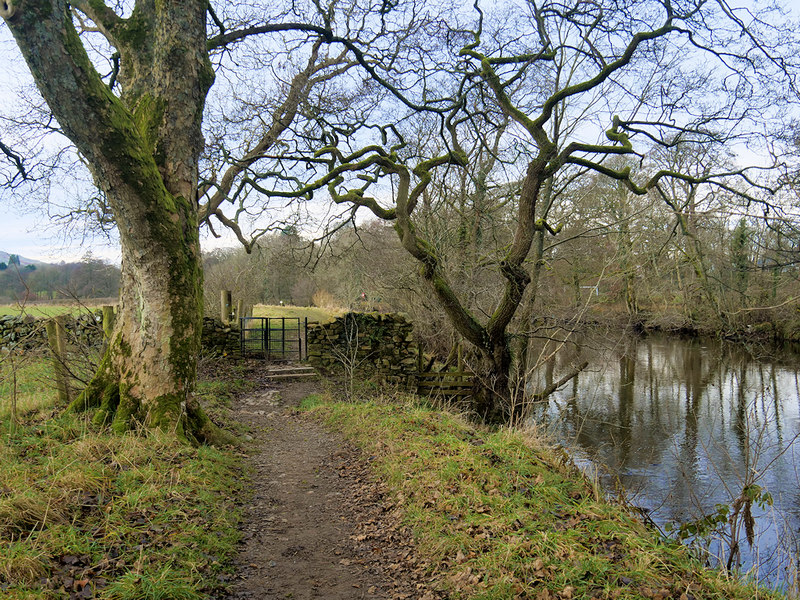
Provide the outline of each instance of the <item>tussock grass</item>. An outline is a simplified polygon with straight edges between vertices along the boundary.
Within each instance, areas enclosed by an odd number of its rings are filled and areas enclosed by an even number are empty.
[[[15,581],[24,584],[34,583],[46,575],[45,562],[44,557],[33,552],[30,545],[23,542],[13,542],[4,546],[3,551],[0,555],[0,579],[8,581]]]
[[[440,412],[409,402],[377,402],[360,404],[324,403],[316,397],[304,404],[362,447],[392,491],[397,509],[414,532],[421,552],[434,564],[433,573],[454,598],[563,600],[599,598],[624,599],[733,599],[774,598],[777,594],[738,582],[719,572],[708,570],[685,547],[664,539],[621,506],[605,499],[596,486],[587,481],[565,456],[529,432],[479,429],[452,414]]]
[[[47,391],[47,378],[28,379],[26,374],[19,383],[30,386],[32,398],[41,390],[40,405],[34,403],[13,432],[6,418],[0,417],[0,592],[0,598],[44,599],[70,597],[89,585],[95,598],[122,599],[145,598],[201,599],[207,598],[223,585],[232,568],[230,558],[237,547],[239,510],[234,501],[243,485],[242,467],[234,455],[210,447],[191,448],[158,431],[119,436],[93,427],[86,415],[63,414],[53,409]],[[31,363],[29,373],[47,372],[50,363],[42,359],[39,364]],[[215,386],[225,404],[229,389]],[[8,403],[7,395],[0,395],[0,407]],[[204,399],[212,401],[213,391]]]
[[[33,532],[38,528],[43,528],[52,524],[64,522],[65,518],[63,513],[59,507],[61,496],[39,494],[32,490],[24,490],[19,492],[9,492],[5,498],[0,499],[0,536],[14,541],[22,538]]]

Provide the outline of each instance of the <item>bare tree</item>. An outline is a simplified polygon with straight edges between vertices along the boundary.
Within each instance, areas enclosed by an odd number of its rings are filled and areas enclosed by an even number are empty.
[[[545,1],[457,10],[409,0],[393,3],[362,1],[276,5],[139,0],[115,6],[81,0],[3,0],[0,9],[61,132],[73,143],[100,190],[97,215],[114,221],[122,243],[123,265],[120,313],[107,356],[74,408],[100,407],[98,421],[111,421],[119,431],[139,422],[203,440],[216,432],[192,398],[202,305],[198,225],[226,225],[247,248],[270,228],[251,221],[265,210],[277,210],[281,228],[304,217],[296,201],[329,194],[342,223],[362,209],[394,223],[401,245],[419,264],[423,279],[457,331],[476,350],[482,383],[474,409],[486,420],[502,421],[509,401],[510,328],[530,281],[528,262],[537,233],[558,231],[540,210],[546,182],[566,171],[598,173],[618,181],[634,194],[645,194],[674,179],[696,186],[710,185],[757,201],[758,190],[769,190],[747,169],[735,168],[698,175],[666,167],[635,172],[608,159],[621,156],[643,161],[653,146],[671,146],[675,139],[708,147],[758,141],[769,121],[795,95],[793,28],[771,5],[756,12],[732,8],[723,0],[639,0],[586,2]],[[435,245],[426,238],[419,219],[436,190],[435,182],[457,182],[474,209],[486,198],[509,197],[503,218],[508,227],[500,256],[490,260],[497,283],[491,309],[477,315],[459,294]],[[265,35],[279,36],[273,43],[255,44]]]
[[[465,11],[427,43],[439,42],[433,49],[418,41],[413,60],[398,55],[389,69],[368,72],[390,95],[379,112],[350,114],[350,135],[344,137],[322,120],[308,123],[328,145],[305,158],[298,147],[283,156],[283,174],[300,164],[317,175],[307,175],[285,196],[304,197],[325,189],[337,204],[370,211],[378,218],[393,221],[402,246],[418,261],[422,277],[457,331],[479,353],[481,389],[474,408],[487,421],[503,421],[508,404],[510,364],[509,329],[531,279],[527,264],[537,232],[557,230],[539,211],[545,186],[552,177],[571,169],[604,175],[638,196],[663,189],[671,182],[726,191],[754,202],[774,190],[759,177],[763,170],[738,166],[697,173],[659,162],[653,147],[673,147],[679,142],[710,148],[763,141],[770,119],[795,99],[794,36],[781,11],[772,5],[758,12],[731,8],[726,2],[635,0],[624,2],[529,2],[519,6],[474,4],[471,15]],[[479,152],[501,156],[508,182],[513,182],[513,201],[508,212],[509,236],[502,255],[492,262],[499,278],[493,308],[484,315],[474,313],[451,280],[436,245],[425,237],[421,219],[437,178],[461,171],[468,173],[461,185],[481,186]],[[414,120],[421,114],[437,125],[438,136],[427,144],[413,144]],[[635,171],[616,157],[657,165]],[[387,112],[392,118],[378,121]]]
[[[63,135],[71,142],[99,190],[92,207],[80,210],[116,227],[122,247],[122,277],[119,313],[111,341],[95,377],[72,405],[73,409],[99,408],[95,420],[121,432],[137,424],[165,429],[190,440],[213,440],[220,435],[192,397],[200,339],[202,308],[202,274],[198,226],[214,217],[247,244],[238,221],[248,209],[240,202],[243,178],[257,184],[253,164],[272,148],[316,85],[349,65],[337,55],[329,55],[320,41],[331,36],[329,15],[313,3],[300,15],[264,10],[264,6],[221,3],[221,12],[207,2],[156,2],[149,0],[114,3],[56,0],[2,0],[0,11],[48,108],[35,125]],[[206,150],[202,126],[209,92],[216,79],[241,77],[244,85],[252,75],[236,69],[237,49],[255,37],[297,30],[292,57],[305,65],[286,70],[272,110],[257,115],[255,142],[232,149],[220,143],[209,148],[219,150],[221,158],[203,162],[207,174],[200,178],[200,160]],[[250,79],[250,89],[259,89],[266,77],[259,72],[259,80]],[[263,45],[262,60],[268,64],[269,44]],[[227,202],[235,211],[227,216],[220,207]]]

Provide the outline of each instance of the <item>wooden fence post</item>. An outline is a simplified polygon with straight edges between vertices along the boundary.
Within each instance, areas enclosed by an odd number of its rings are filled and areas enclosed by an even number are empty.
[[[66,366],[67,354],[66,332],[65,325],[66,315],[61,315],[46,322],[46,329],[49,347],[52,355],[54,371],[59,402],[63,405],[67,405],[71,400],[71,395],[69,383],[69,374]]]
[[[243,299],[238,299],[236,304],[235,323],[238,326],[241,318],[247,316],[245,312]]]
[[[115,323],[116,315],[113,306],[106,305],[102,307],[102,322],[105,342],[110,342]]]
[[[220,293],[220,319],[224,325],[230,324],[230,320],[232,304],[232,292],[228,290],[222,290]]]

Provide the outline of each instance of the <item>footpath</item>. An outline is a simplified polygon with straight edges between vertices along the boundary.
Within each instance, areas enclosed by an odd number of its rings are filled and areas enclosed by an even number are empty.
[[[250,426],[254,438],[246,451],[252,468],[253,497],[241,499],[246,511],[242,527],[243,540],[237,561],[239,572],[226,599],[355,599],[359,598],[437,600],[445,597],[428,587],[425,574],[426,565],[416,558],[411,533],[399,523],[381,485],[368,474],[369,457],[363,457],[342,439],[296,409],[301,400],[319,389],[317,381],[277,382],[234,403],[234,418]]]

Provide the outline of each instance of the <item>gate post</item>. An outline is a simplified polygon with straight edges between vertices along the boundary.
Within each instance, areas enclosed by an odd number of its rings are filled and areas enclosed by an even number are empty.
[[[284,359],[286,358],[286,346],[285,342],[286,334],[285,321],[285,317],[281,317],[281,345],[282,353],[281,358]]]
[[[308,358],[308,353],[307,349],[308,339],[308,318],[307,315],[304,320],[303,342],[301,346],[300,359],[301,361],[305,359],[306,361]],[[305,351],[305,357],[302,355]]]
[[[230,325],[231,310],[232,308],[232,292],[229,290],[222,290],[220,293],[220,319],[224,325]]]
[[[234,321],[238,323],[242,317],[247,316],[244,311],[244,300],[240,298],[237,301],[235,309],[235,317]]]
[[[69,372],[66,365],[67,357],[67,345],[65,323],[66,315],[60,315],[46,321],[46,332],[51,353],[59,402],[63,406],[69,405],[71,398],[71,393],[69,379]]]

